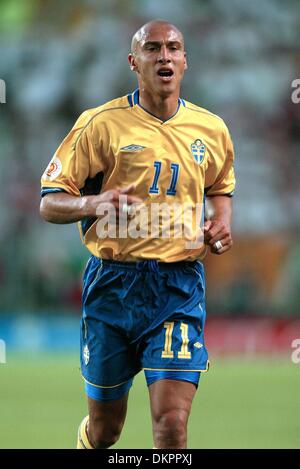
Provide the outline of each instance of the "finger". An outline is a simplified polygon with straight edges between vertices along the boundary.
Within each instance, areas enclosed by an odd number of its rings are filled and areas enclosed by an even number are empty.
[[[216,233],[216,235],[209,239],[208,244],[212,246],[213,245],[218,241],[220,241],[223,243],[224,240],[226,244],[231,238],[230,234],[225,230],[220,230],[220,231]]]
[[[137,214],[138,213],[142,213],[143,209],[145,209],[147,210],[146,206],[142,203],[131,203],[133,204],[124,203],[124,204],[119,206],[119,212],[126,214],[127,217],[131,219],[132,218],[134,218]]]
[[[222,241],[222,239],[226,239],[231,238],[231,234],[230,230],[227,226],[222,223],[215,223],[209,231],[207,235],[207,239],[209,240],[209,244],[212,245],[217,241]]]
[[[213,244],[211,247],[211,253],[219,255],[224,253],[226,252],[232,247],[233,243],[231,238],[225,238],[219,241],[222,243],[222,248],[218,249]]]
[[[118,202],[119,198],[119,190],[117,189],[113,189],[108,191],[107,190],[106,196],[106,200],[109,202]],[[103,198],[103,194],[105,194],[104,192],[102,195]]]
[[[227,246],[223,246],[221,249],[217,250],[215,248],[211,248],[211,252],[216,255],[220,255],[226,252],[230,249],[230,246],[226,245]]]
[[[210,220],[206,220],[208,221],[205,221],[203,229],[204,233],[208,231],[210,228],[212,224],[212,221]]]
[[[134,205],[134,206],[138,206],[143,205],[142,199],[138,198],[140,197],[132,196],[126,196],[122,195],[119,199],[119,208],[121,211],[128,211],[128,208]],[[124,210],[123,209],[124,206]]]
[[[112,215],[118,211],[118,205],[116,201],[107,201],[99,203],[96,209],[96,215],[99,217],[101,217],[105,215],[110,214]]]
[[[121,195],[122,194],[126,194],[133,193],[136,188],[136,185],[135,184],[131,184],[125,188],[120,190]]]
[[[203,227],[204,243],[208,245],[209,243],[210,237],[209,230],[210,230],[212,225],[212,221],[210,220],[206,220]]]
[[[205,243],[211,246],[218,240],[219,240],[224,237],[222,233],[222,228],[219,226],[213,226],[208,232],[204,233],[204,239]],[[214,240],[214,242],[211,241]]]
[[[127,207],[133,205],[133,204],[138,205],[142,204],[143,202],[141,198],[133,195],[128,195],[123,193],[121,194],[120,192],[119,197],[119,204],[121,212],[124,209],[121,207],[125,206],[124,211],[127,211]],[[129,186],[132,187],[133,187],[133,185]]]
[[[130,195],[127,197],[127,201],[126,201],[128,205],[136,204],[140,204],[143,203],[142,199],[139,197],[131,195]]]

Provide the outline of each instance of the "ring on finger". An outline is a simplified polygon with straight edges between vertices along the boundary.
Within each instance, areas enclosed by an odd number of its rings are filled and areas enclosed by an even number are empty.
[[[218,251],[223,248],[223,246],[221,242],[222,241],[216,241],[214,244],[215,249]]]
[[[130,207],[127,203],[124,203],[122,206],[122,212],[125,213],[129,213]]]

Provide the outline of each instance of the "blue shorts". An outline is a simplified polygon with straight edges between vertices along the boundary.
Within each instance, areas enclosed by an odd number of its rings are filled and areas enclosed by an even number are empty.
[[[86,385],[87,396],[97,400],[119,399],[128,392],[134,376],[144,368],[148,385],[159,379],[165,378],[190,381],[198,385],[200,373],[208,370],[208,356],[204,341],[205,307],[205,285],[203,264],[199,262],[158,263],[152,260],[133,263],[125,263],[103,260],[92,256],[88,262],[83,281],[83,314],[81,324],[81,369]]]

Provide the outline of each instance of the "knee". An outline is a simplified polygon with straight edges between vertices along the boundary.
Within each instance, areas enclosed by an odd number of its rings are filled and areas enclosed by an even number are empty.
[[[95,449],[101,449],[108,448],[114,445],[118,440],[120,436],[122,429],[122,425],[115,422],[111,422],[108,424],[98,420],[91,421],[90,419],[88,426],[88,436],[91,443]]]
[[[176,410],[169,410],[159,415],[154,416],[154,434],[156,445],[161,445],[157,447],[174,448],[186,448],[187,430],[187,426],[188,414],[183,410]]]

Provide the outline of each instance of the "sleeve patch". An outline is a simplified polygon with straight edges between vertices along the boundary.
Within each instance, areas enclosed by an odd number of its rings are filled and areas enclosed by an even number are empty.
[[[46,181],[52,181],[54,180],[61,174],[62,170],[62,164],[59,158],[55,155],[54,156],[47,167],[43,175],[42,179]]]

